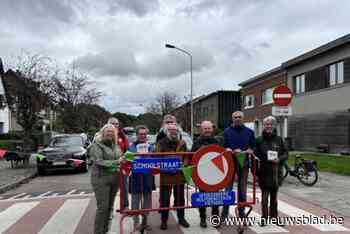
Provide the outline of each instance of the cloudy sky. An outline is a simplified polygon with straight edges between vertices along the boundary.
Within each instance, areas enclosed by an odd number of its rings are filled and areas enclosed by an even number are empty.
[[[112,112],[120,111],[133,114],[142,113],[147,105],[154,100],[155,96],[164,90],[176,92],[181,97],[188,96],[190,88],[189,57],[179,51],[164,48],[165,43],[171,43],[191,52],[193,57],[194,96],[206,94],[219,89],[231,90],[238,89],[238,83],[277,66],[283,62],[311,49],[333,40],[350,32],[350,1],[302,0],[290,1],[256,0],[75,0],[0,0],[0,56],[6,63],[25,50],[51,57],[61,64],[74,64],[80,69],[91,74],[100,90],[105,94],[100,104]]]

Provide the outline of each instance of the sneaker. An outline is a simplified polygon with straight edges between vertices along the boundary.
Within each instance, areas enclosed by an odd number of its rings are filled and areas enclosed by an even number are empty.
[[[189,228],[190,227],[189,223],[184,219],[186,218],[182,218],[178,220],[178,223],[182,226],[186,228]]]
[[[205,217],[204,219],[201,219],[200,222],[200,227],[205,228],[207,228],[207,225]]]
[[[161,230],[167,230],[168,226],[167,227],[167,222],[166,221],[162,221],[160,227]]]

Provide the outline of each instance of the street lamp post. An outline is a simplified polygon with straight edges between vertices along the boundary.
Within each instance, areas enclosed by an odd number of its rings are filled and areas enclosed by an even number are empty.
[[[166,49],[167,48],[176,49],[186,54],[190,57],[190,102],[191,126],[191,136],[193,140],[194,138],[194,129],[193,112],[193,85],[192,68],[192,54],[187,51],[183,49],[182,49],[170,44],[165,44]]]

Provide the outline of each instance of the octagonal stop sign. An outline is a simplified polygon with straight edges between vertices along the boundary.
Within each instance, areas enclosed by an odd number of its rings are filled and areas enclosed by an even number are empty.
[[[274,104],[280,106],[288,106],[290,103],[293,97],[292,92],[289,88],[290,87],[284,86],[280,86],[276,88],[275,88],[272,95]]]

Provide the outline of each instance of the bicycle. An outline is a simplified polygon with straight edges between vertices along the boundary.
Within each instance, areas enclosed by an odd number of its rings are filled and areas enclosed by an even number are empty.
[[[295,177],[303,184],[307,186],[312,186],[316,183],[318,179],[318,175],[317,162],[313,160],[305,160],[302,156],[298,155],[296,155],[294,161],[294,168],[290,168],[287,163],[286,161],[282,166],[283,172],[282,182],[288,175],[288,174]]]

